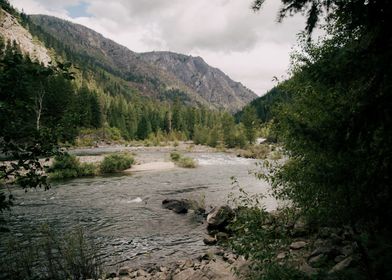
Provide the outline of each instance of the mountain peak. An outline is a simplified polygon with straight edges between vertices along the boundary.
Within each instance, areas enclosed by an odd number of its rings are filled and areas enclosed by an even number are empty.
[[[167,90],[177,90],[182,94],[190,105],[202,105],[210,108],[223,109],[233,112],[237,111],[258,96],[239,83],[232,80],[220,70],[210,66],[199,56],[193,56],[167,51],[156,51],[141,53],[134,52],[123,46],[84,26],[54,17],[43,15],[33,15],[29,19],[37,26],[36,31],[43,33],[57,41],[62,47],[76,56],[82,56],[93,64],[122,79],[138,90],[141,94],[160,99],[165,95]],[[56,45],[46,46],[56,48]]]

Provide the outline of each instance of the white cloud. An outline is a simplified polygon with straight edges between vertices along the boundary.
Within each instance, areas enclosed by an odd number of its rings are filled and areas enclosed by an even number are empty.
[[[304,28],[304,19],[300,16],[288,18],[280,25],[276,21],[280,1],[272,0],[267,0],[262,11],[255,13],[250,9],[252,0],[133,0],[89,0],[72,0],[62,1],[40,0],[11,0],[12,4],[28,13],[35,14],[39,13],[53,15],[79,23],[91,28],[111,39],[137,52],[156,50],[167,50],[201,56],[211,65],[219,68],[234,79],[241,82],[259,94],[263,94],[275,84],[271,81],[273,76],[279,77],[285,74],[289,63],[289,52],[296,39],[296,34]],[[82,2],[88,3],[87,13],[92,16],[71,19],[66,7],[75,6]]]

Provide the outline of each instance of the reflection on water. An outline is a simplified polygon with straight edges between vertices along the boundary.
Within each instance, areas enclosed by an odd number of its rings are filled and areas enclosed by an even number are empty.
[[[178,169],[156,172],[142,172],[132,175],[119,175],[115,176],[77,179],[54,184],[49,191],[33,190],[26,193],[22,191],[15,191],[16,202],[8,217],[12,234],[26,238],[34,237],[39,224],[47,223],[59,231],[65,231],[77,225],[83,225],[98,244],[108,266],[115,266],[130,263],[134,265],[150,263],[163,263],[185,257],[193,257],[201,253],[206,248],[202,241],[205,231],[205,226],[196,220],[192,215],[178,215],[161,207],[162,200],[166,198],[178,198],[205,199],[206,206],[224,204],[227,200],[227,196],[233,189],[230,177],[235,176],[245,190],[252,192],[266,192],[268,186],[265,182],[255,179],[248,171],[256,168],[254,160],[238,158],[223,154],[189,154],[198,161],[199,167],[195,169]],[[276,207],[276,202],[268,197],[265,201],[268,210]]]

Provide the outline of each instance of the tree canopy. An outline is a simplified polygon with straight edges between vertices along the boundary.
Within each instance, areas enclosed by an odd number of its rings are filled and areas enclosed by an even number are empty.
[[[390,244],[392,212],[389,205],[392,200],[391,186],[392,160],[392,35],[391,23],[392,2],[385,0],[371,0],[367,1],[353,0],[342,1],[336,0],[321,1],[283,0],[279,19],[294,13],[305,13],[307,17],[307,35],[300,38],[302,49],[294,55],[292,78],[281,87],[290,94],[290,102],[283,102],[275,111],[275,131],[287,151],[289,159],[283,166],[274,170],[270,178],[276,197],[289,199],[314,221],[327,226],[351,226],[357,235],[364,275],[368,279],[387,279],[391,272],[385,265],[392,256],[384,250]],[[318,44],[309,40],[309,35],[323,18],[325,22],[321,27],[328,33]],[[261,8],[264,1],[255,1],[253,7],[256,11]]]

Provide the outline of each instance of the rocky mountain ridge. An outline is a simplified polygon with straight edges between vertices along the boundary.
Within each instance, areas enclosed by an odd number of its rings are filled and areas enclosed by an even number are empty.
[[[234,81],[221,71],[208,65],[202,58],[167,52],[136,53],[117,43],[86,27],[53,17],[42,15],[32,15],[30,20],[43,31],[61,42],[74,53],[85,56],[96,64],[112,74],[120,77],[133,85],[143,94],[161,99],[165,92],[172,90],[178,90],[191,105],[201,105],[212,108],[223,109],[233,112],[237,111],[258,96],[240,83]]]
[[[5,42],[15,42],[19,45],[21,50],[24,54],[28,54],[31,58],[37,60],[45,65],[47,65],[51,62],[51,58],[48,51],[39,41],[35,40],[31,34],[22,26],[20,24],[17,19],[7,12],[1,9],[0,10],[0,32]]]

